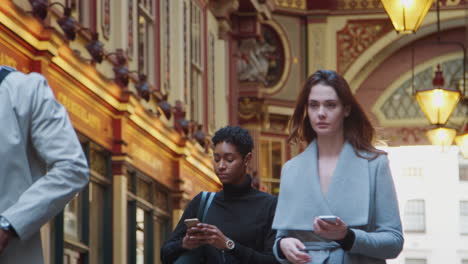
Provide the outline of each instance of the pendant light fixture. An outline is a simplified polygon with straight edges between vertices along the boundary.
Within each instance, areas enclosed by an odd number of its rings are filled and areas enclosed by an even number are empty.
[[[427,14],[434,1],[435,0],[382,0],[382,3],[386,12],[390,18],[391,21],[395,29],[398,33],[406,34],[415,33],[418,29],[422,22],[424,18]]]

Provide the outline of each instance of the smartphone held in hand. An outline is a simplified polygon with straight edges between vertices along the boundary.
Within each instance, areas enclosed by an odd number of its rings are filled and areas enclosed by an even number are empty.
[[[200,223],[199,219],[197,218],[188,218],[190,219],[185,219],[184,222],[188,229],[189,228],[196,226],[199,222]]]
[[[326,221],[331,224],[336,224],[337,220],[337,217],[332,215],[321,215],[323,216],[318,216],[319,219]]]

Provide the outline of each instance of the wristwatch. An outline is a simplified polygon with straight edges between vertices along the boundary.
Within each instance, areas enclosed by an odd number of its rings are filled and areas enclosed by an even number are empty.
[[[226,241],[225,246],[226,244],[227,249],[231,251],[232,250],[235,248],[235,242],[232,240],[228,238]]]
[[[5,217],[1,216],[0,217],[0,229],[2,229],[6,231],[12,231],[12,227],[10,223]]]

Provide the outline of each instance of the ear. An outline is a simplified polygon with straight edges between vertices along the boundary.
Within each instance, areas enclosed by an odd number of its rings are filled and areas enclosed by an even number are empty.
[[[344,116],[347,117],[350,115],[351,111],[351,107],[352,106],[348,105],[344,107]]]
[[[246,167],[252,158],[252,152],[249,152],[249,154],[248,152],[244,158],[244,165],[245,163]]]

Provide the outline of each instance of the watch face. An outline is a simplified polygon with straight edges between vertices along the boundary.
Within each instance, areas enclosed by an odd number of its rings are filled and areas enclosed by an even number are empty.
[[[9,230],[10,226],[10,223],[3,217],[1,217],[0,220],[0,228],[5,230]]]
[[[235,243],[231,240],[227,240],[226,243],[226,247],[230,250],[234,249]]]

